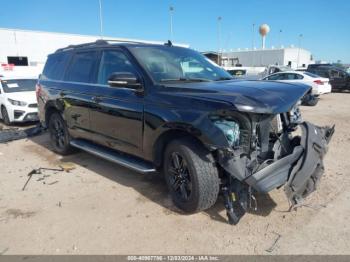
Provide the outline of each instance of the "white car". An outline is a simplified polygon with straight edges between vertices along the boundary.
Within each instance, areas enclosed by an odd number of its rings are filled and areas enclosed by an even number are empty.
[[[35,90],[37,79],[33,77],[22,77],[18,76],[4,77],[0,75],[0,115],[4,123],[8,125],[15,122],[23,122],[34,121],[38,120],[38,110]]]
[[[324,78],[314,74],[308,72],[292,71],[283,71],[285,72],[280,72],[272,74],[263,78],[262,80],[271,80],[285,82],[289,82],[293,83],[293,82],[306,84],[312,87],[312,94],[316,96],[323,94],[330,93],[332,89],[328,78]]]

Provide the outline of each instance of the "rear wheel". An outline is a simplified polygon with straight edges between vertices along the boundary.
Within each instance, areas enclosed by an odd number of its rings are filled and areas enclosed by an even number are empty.
[[[70,139],[67,127],[65,122],[59,113],[54,113],[50,116],[49,120],[49,124],[48,127],[50,135],[52,147],[53,147],[54,151],[60,154],[65,155],[71,153],[72,149],[70,145]]]
[[[6,125],[10,125],[11,123],[11,121],[10,121],[8,113],[5,107],[4,106],[1,108],[1,112],[3,121]]]
[[[175,140],[168,145],[165,152],[164,167],[164,173],[167,184],[174,203],[177,207],[186,212],[192,213],[207,209],[214,205],[217,199],[219,192],[219,180],[218,171],[216,167],[211,153],[201,145],[187,138],[185,139]]]

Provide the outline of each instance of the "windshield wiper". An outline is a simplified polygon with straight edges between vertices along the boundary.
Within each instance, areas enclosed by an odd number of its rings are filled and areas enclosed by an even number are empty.
[[[161,79],[160,82],[209,82],[212,80],[200,78],[175,78],[173,79]]]

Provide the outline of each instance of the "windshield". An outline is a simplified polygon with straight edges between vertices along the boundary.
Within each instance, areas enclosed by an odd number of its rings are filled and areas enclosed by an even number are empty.
[[[130,47],[131,51],[155,82],[186,81],[186,82],[207,81],[215,81],[232,79],[230,74],[206,58],[206,57],[199,53],[190,49],[170,46],[143,46],[141,47],[137,46],[135,47]]]
[[[34,79],[17,79],[13,80],[2,80],[1,83],[5,93],[20,92],[31,91],[35,91],[36,82],[38,82]]]

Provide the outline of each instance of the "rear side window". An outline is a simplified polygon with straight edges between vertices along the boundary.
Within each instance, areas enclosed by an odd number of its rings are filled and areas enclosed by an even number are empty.
[[[290,73],[286,73],[288,74],[283,74],[285,75],[284,80],[294,80],[303,79],[303,76],[298,74]]]
[[[48,57],[48,58],[43,71],[42,78],[43,79],[48,80],[46,79],[57,80],[61,80],[62,78],[70,56],[70,53],[64,52],[65,53],[53,54]]]
[[[276,74],[272,75],[268,77],[267,76],[267,80],[283,80],[284,78],[283,74]]]
[[[83,52],[75,53],[70,64],[66,74],[65,79],[67,81],[77,82],[90,83],[95,79],[94,71],[97,60],[97,52],[95,51],[90,51],[86,52]]]

